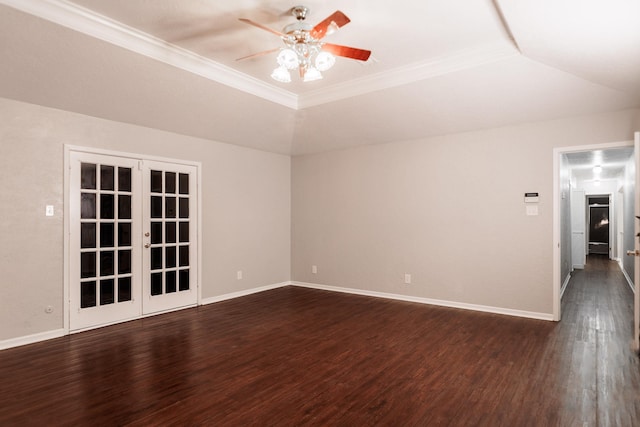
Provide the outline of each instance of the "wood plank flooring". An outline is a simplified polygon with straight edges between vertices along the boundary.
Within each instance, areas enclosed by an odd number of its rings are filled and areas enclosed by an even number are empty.
[[[640,426],[640,366],[638,356],[631,350],[633,295],[614,262],[590,258],[586,270],[575,273],[563,300],[563,319],[560,323],[532,320],[292,287],[287,287],[224,302],[140,320],[0,352],[0,426],[84,425],[135,426],[163,425],[250,426],[336,425],[347,426],[422,426],[427,425],[478,426]]]

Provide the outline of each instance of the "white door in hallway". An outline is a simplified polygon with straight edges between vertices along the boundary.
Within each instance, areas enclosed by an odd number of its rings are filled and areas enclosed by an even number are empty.
[[[146,315],[197,304],[197,193],[197,168],[191,165],[81,152],[71,151],[69,181],[69,329],[73,331],[96,327],[133,319]]]
[[[585,202],[586,198],[584,190],[573,190],[571,193],[571,235],[572,267],[574,268],[583,269],[586,262],[586,238],[585,234],[586,224],[585,220],[586,212]]]

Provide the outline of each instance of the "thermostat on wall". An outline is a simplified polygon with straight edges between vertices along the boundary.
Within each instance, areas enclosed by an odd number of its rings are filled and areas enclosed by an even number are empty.
[[[539,201],[539,193],[535,192],[527,192],[529,193],[525,193],[524,203],[538,203]]]

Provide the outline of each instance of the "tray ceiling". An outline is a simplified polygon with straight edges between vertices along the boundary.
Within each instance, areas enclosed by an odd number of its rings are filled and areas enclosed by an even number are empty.
[[[294,20],[287,12],[294,4],[283,1],[240,0],[236,2],[144,0],[1,0],[0,5],[0,51],[5,59],[0,67],[0,96],[106,118],[286,154],[300,154],[374,143],[390,142],[540,120],[640,107],[640,29],[628,16],[640,16],[640,2],[629,0],[604,2],[571,0],[507,2],[454,0],[398,1],[307,1],[309,22],[316,23],[339,9],[351,18],[351,22],[325,39],[330,42],[368,49],[374,53],[366,63],[340,58],[319,82],[302,83],[295,78],[291,84],[276,83],[269,76],[275,65],[275,54],[242,61],[235,58],[282,45],[277,36],[237,21],[244,16],[278,30]]]

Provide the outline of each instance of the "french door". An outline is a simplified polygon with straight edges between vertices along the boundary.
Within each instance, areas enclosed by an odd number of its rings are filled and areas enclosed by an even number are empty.
[[[145,161],[143,167],[143,183],[145,202],[143,206],[143,215],[145,227],[143,234],[144,255],[142,260],[144,300],[143,307],[143,314],[149,314],[197,303],[196,280],[197,227],[194,220],[197,209],[197,201],[195,188],[196,174],[195,167],[154,161]]]
[[[69,283],[70,331],[80,330],[138,318],[143,316],[197,304],[197,170],[195,166],[173,163],[72,151],[70,155],[69,204]]]

